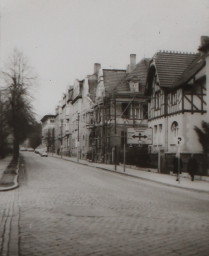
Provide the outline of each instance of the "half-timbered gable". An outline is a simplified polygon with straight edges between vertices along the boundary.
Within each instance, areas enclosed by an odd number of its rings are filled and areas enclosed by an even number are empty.
[[[182,76],[193,63],[200,57],[196,54],[190,54],[170,52],[157,52],[153,58],[150,67],[148,77],[148,86],[147,91],[150,96],[149,113],[150,113],[149,118],[150,120],[162,117],[167,115],[176,114],[184,111],[184,97],[186,97],[183,89],[179,87],[177,83]]]
[[[182,94],[182,103],[181,101],[182,109],[182,113],[188,112],[193,114],[194,113],[200,113],[202,114],[206,113],[206,77],[205,64],[205,60],[202,56],[198,56],[192,64],[183,74],[181,78],[179,80],[174,87],[181,88]]]
[[[209,36],[202,36],[201,39],[201,44],[198,50],[201,54],[202,58],[204,58],[205,62],[204,72],[206,77],[205,88],[206,86],[206,102],[209,102]],[[206,107],[207,111],[207,122],[209,122],[209,105],[208,103]]]
[[[156,152],[160,151],[169,152],[177,152],[177,138],[180,136],[184,137],[185,142],[182,148],[183,152],[188,152],[191,145],[197,138],[194,134],[194,127],[200,121],[200,117],[206,112],[206,101],[205,72],[204,68],[205,64],[205,61],[200,54],[194,54],[170,52],[157,52],[154,56],[150,64],[147,79],[147,86],[146,91],[149,98],[149,117],[148,122],[150,127],[153,128],[153,144],[151,148],[151,152]]]
[[[182,105],[183,101],[182,96],[182,89],[176,89],[170,93],[167,94],[166,98],[167,102],[166,103],[167,111],[167,115],[176,114],[182,111]]]

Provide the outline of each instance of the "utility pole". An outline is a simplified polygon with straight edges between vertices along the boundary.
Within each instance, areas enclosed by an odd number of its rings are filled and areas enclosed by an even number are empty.
[[[126,124],[128,124],[128,121],[126,120],[124,120],[124,171],[125,173],[126,163],[126,135],[127,137],[126,133],[127,135],[126,130]]]
[[[63,119],[61,119],[61,148],[60,146],[61,152],[61,157],[62,159],[62,155],[63,151],[62,153],[63,147],[63,137],[62,139],[63,133]]]
[[[180,156],[181,158],[181,152],[180,154],[181,150],[181,144],[183,140],[183,138],[179,136],[178,138],[177,136],[177,150],[178,164],[177,178],[176,181],[178,181],[180,184],[180,180],[181,166],[181,160]]]
[[[125,120],[124,123],[124,139],[123,137],[124,141],[124,171],[125,173],[126,161],[126,147],[125,134],[126,129]]]
[[[114,126],[115,133],[115,137],[116,135],[116,99],[114,96],[114,118],[115,126],[114,124],[115,128]],[[114,157],[115,169],[116,172],[117,168],[117,162],[115,161],[117,161],[116,157],[117,155],[117,151],[116,153],[117,148],[115,144],[114,151]]]
[[[78,121],[77,126],[77,132],[78,130],[77,137],[77,162],[79,162],[79,150],[80,146],[79,143],[80,145],[79,138],[79,127],[80,115],[78,112],[77,119],[77,123]]]

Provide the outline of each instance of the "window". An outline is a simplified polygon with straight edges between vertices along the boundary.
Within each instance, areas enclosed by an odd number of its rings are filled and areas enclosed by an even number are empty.
[[[138,83],[133,83],[133,92],[138,92],[139,90],[139,88]]]
[[[132,104],[132,107],[130,109],[130,117],[134,119],[141,119],[142,118],[141,107],[139,104]]]
[[[155,110],[159,110],[160,108],[160,91],[159,91],[155,93]]]
[[[148,105],[147,104],[143,104],[142,108],[143,110],[143,119],[147,119],[148,117]]]
[[[157,144],[157,125],[154,125],[154,137],[153,135],[154,139],[154,144]]]
[[[66,119],[66,125],[65,123],[66,130],[69,130],[69,119]]]
[[[128,103],[122,103],[121,106],[122,110],[121,108],[122,112],[122,118],[129,118],[130,116],[130,108]]]
[[[130,88],[131,92],[139,92],[139,86],[138,82],[135,82],[131,81],[129,85],[130,85]]]
[[[171,94],[171,103],[172,105],[176,105],[177,103],[177,93],[175,92]]]
[[[163,132],[162,134],[162,124],[160,124],[159,127],[159,145],[162,145],[162,138],[163,140],[162,136]]]
[[[174,144],[175,144],[177,140],[176,139],[178,136],[179,130],[179,126],[177,122],[175,121],[174,121],[171,126],[171,130],[172,140]]]
[[[50,120],[50,123],[54,123],[54,120]]]
[[[96,112],[96,117],[97,123],[100,123],[101,121],[101,113],[100,109],[97,109]]]

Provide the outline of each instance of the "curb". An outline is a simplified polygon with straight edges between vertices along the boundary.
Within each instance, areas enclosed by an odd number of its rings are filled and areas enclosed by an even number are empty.
[[[18,179],[19,175],[19,160],[18,162],[18,166],[16,170],[16,174],[17,173],[14,178],[14,185],[7,187],[1,187],[0,185],[0,192],[4,192],[15,189],[19,187]]]
[[[186,190],[202,193],[209,193],[209,191],[202,190],[193,188],[181,187],[177,185],[173,184],[170,184],[159,181],[154,180],[147,178],[141,177],[126,173],[118,171],[114,171],[106,168],[104,167],[93,166],[88,164],[89,163],[84,163],[73,161],[74,160],[64,158],[60,158],[56,156],[50,156],[52,157],[67,161],[69,161],[78,164],[91,167],[96,168],[101,170],[110,172],[127,176],[140,179],[159,184],[164,185],[169,187],[173,187]]]

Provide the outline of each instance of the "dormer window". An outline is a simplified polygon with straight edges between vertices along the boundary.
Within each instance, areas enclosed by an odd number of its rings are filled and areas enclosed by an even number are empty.
[[[130,85],[130,91],[133,92],[139,92],[139,86],[138,82],[132,82],[131,80]]]

